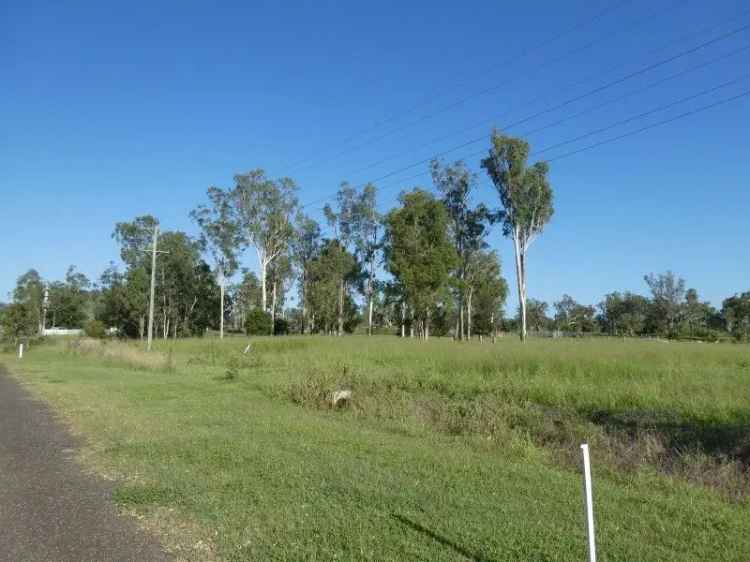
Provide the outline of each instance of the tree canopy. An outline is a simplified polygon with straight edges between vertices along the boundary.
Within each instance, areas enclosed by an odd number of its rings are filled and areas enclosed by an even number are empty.
[[[406,300],[416,319],[423,323],[425,336],[429,337],[429,328],[430,320],[447,285],[450,272],[455,266],[457,259],[456,252],[448,236],[448,225],[449,217],[444,205],[429,193],[420,188],[401,195],[400,200],[401,206],[391,211],[386,219],[386,252],[388,268],[404,291]]]

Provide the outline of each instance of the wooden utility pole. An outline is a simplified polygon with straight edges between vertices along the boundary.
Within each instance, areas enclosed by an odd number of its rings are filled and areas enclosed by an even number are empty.
[[[156,272],[156,262],[159,228],[157,224],[154,229],[153,233],[152,250],[152,266],[150,285],[149,317],[148,322],[147,349],[150,352],[152,347],[153,331],[154,309]]]
[[[47,312],[49,301],[49,295],[48,286],[45,282],[43,293],[43,299],[42,318],[40,334],[44,336],[46,332],[46,320]]]
[[[148,328],[147,351],[151,351],[152,346],[155,296],[156,270],[156,258],[158,253],[170,253],[167,251],[161,251],[157,250],[159,231],[159,227],[158,225],[154,227],[151,254],[152,252],[152,266],[150,285],[149,317],[148,322]]]

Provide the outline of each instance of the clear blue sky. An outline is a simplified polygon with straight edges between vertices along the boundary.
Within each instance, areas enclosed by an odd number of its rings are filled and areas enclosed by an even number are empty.
[[[302,203],[333,194],[341,180],[363,183],[476,137],[540,111],[750,23],[746,1],[597,0],[508,2],[223,2],[6,2],[0,5],[0,298],[4,301],[17,276],[34,266],[48,279],[61,278],[70,263],[95,279],[118,252],[110,236],[114,223],[148,212],[159,217],[164,228],[194,231],[187,212],[203,200],[208,185],[231,186],[233,174],[262,166],[272,176],[290,175],[299,183]],[[750,289],[748,248],[750,97],[551,164],[556,216],[530,252],[529,295],[552,302],[565,293],[592,304],[612,290],[644,290],[643,273],[673,269],[715,305],[734,292]],[[528,137],[533,147],[542,148],[735,79],[750,71],[750,49]],[[750,29],[508,130],[517,135],[572,115],[750,44]],[[748,78],[689,102],[543,154],[551,157],[750,89]],[[401,187],[430,186],[428,177],[398,181],[427,169],[424,165],[380,181],[382,209],[392,205]],[[509,281],[513,283],[512,248],[496,230],[490,240],[500,251]],[[481,175],[477,198],[496,205],[496,197],[473,155],[466,161]],[[449,154],[450,160],[475,152],[488,144],[480,142]],[[255,267],[254,252],[245,253],[244,264]],[[437,111],[464,97],[465,101],[446,111]],[[487,124],[461,133],[468,126],[485,120]],[[549,41],[577,25],[576,31]]]

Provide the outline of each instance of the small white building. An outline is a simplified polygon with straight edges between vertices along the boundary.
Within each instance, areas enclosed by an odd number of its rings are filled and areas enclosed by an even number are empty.
[[[84,335],[83,329],[76,329],[58,328],[52,327],[54,328],[48,328],[43,330],[42,333],[43,336],[79,336]]]

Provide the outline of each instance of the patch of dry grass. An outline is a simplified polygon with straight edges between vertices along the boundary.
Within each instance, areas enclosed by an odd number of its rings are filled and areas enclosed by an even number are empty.
[[[111,340],[101,340],[89,338],[79,338],[68,341],[66,350],[73,355],[87,355],[95,357],[106,363],[141,370],[169,371],[174,370],[174,362],[170,352],[165,353],[157,351],[146,352],[134,343]]]

